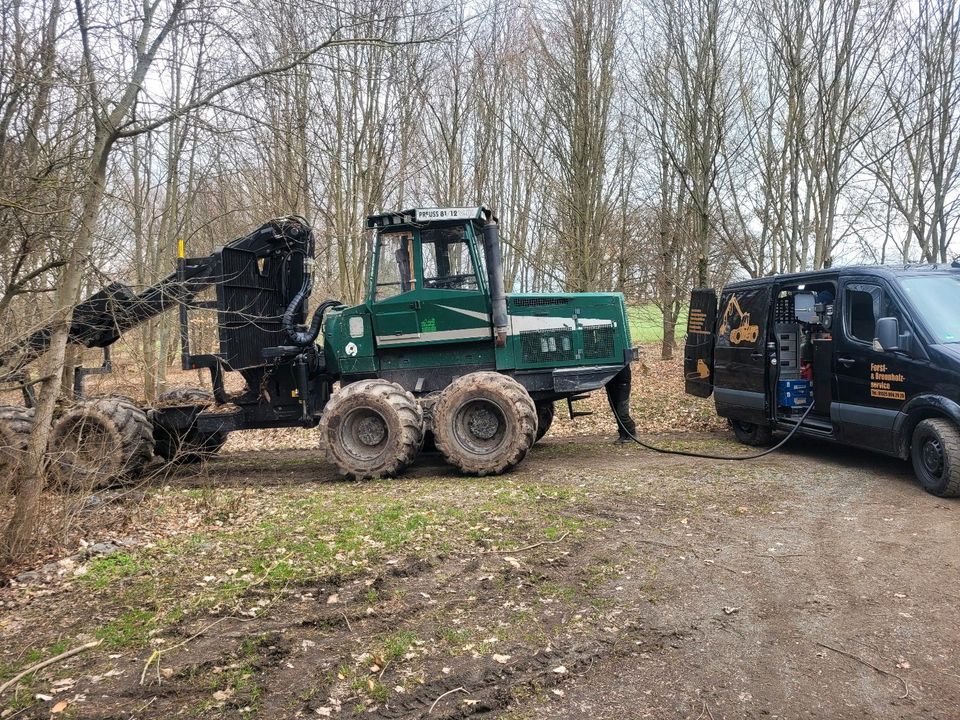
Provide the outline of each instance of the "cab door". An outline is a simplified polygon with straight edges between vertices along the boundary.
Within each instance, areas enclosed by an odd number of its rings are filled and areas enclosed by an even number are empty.
[[[420,330],[417,311],[419,303],[416,297],[416,249],[413,232],[406,230],[393,232],[382,232],[378,234],[374,266],[370,285],[372,322],[377,345],[389,345],[420,342]]]
[[[845,442],[859,446],[887,452],[894,451],[894,427],[900,410],[908,398],[917,391],[914,368],[918,361],[903,352],[883,350],[876,341],[876,321],[882,317],[897,317],[902,332],[913,331],[897,300],[878,278],[853,278],[845,281],[841,289],[841,327],[834,340],[834,360],[837,400],[831,404],[831,419],[837,427],[839,437]]]
[[[435,343],[460,343],[492,339],[492,325],[490,299],[484,274],[480,272],[477,240],[472,223],[459,225],[424,229],[419,232],[420,264],[418,274],[420,304],[417,309],[420,330],[424,341]]]
[[[768,393],[768,358],[765,348],[767,340],[772,288],[768,283],[757,287],[729,289],[722,293],[718,309],[717,330],[715,339],[713,383],[717,411],[721,416],[759,424],[770,420]]]

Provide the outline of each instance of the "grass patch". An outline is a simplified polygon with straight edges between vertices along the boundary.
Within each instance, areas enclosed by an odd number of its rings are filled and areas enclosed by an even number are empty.
[[[660,310],[653,304],[627,307],[627,314],[630,327],[631,340],[635,343],[653,343],[663,341],[663,329],[662,324],[663,316]],[[675,332],[678,338],[682,338],[685,332],[687,317],[687,308],[683,308],[678,318]]]
[[[98,590],[105,588],[117,581],[141,573],[147,569],[146,564],[141,560],[128,553],[122,552],[117,552],[108,556],[96,558],[89,563],[87,571],[81,578],[81,583]]]
[[[380,655],[384,663],[388,663],[404,656],[418,639],[416,634],[411,631],[398,631],[385,638]]]
[[[96,637],[104,641],[104,646],[111,649],[124,649],[140,647],[146,644],[155,625],[156,617],[155,613],[142,609],[131,609],[121,615],[116,619],[97,631]]]

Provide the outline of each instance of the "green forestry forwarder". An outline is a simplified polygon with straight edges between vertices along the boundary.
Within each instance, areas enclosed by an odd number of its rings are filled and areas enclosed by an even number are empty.
[[[62,483],[91,487],[138,475],[155,454],[168,462],[193,462],[218,451],[232,430],[319,425],[329,459],[345,474],[358,478],[395,476],[414,461],[431,434],[441,454],[462,472],[479,475],[500,474],[518,463],[551,426],[555,400],[566,399],[572,417],[574,401],[604,387],[619,418],[621,438],[635,429],[629,413],[631,344],[624,300],[621,293],[505,294],[497,222],[488,207],[420,208],[369,216],[366,225],[375,232],[365,302],[349,307],[332,300],[318,303],[308,326],[306,309],[313,287],[314,232],[301,217],[278,218],[202,258],[185,258],[182,243],[176,272],[140,293],[116,282],[76,306],[70,342],[104,349],[101,367],[76,369],[74,401],[61,407],[51,435],[53,473]],[[123,396],[83,397],[84,377],[111,369],[110,347],[124,332],[173,307],[179,309],[183,368],[209,368],[213,391],[181,387],[163,394],[151,408]],[[33,396],[24,368],[48,349],[51,328],[47,325],[0,352],[0,378],[23,384],[26,406],[0,406],[0,441],[8,467],[13,464],[29,433]],[[189,310],[216,310],[220,350],[212,355],[190,353]],[[227,395],[224,373],[237,371],[245,381],[243,391]],[[199,295],[212,287],[216,300],[200,300]]]

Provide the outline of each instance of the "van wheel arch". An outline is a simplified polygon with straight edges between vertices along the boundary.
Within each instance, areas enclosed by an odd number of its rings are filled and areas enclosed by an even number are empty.
[[[911,453],[911,447],[915,430],[920,423],[926,420],[940,419],[950,421],[960,429],[960,406],[939,396],[930,396],[914,399],[905,409],[905,419],[899,427],[895,429],[896,455],[902,459],[909,460]],[[908,406],[914,404],[913,409]]]

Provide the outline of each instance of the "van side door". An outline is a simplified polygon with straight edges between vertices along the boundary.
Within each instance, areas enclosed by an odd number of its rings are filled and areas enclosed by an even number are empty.
[[[772,285],[765,284],[757,287],[724,290],[719,302],[714,353],[714,394],[717,411],[721,416],[759,424],[769,422],[770,416],[768,393],[768,359],[766,350],[771,304]]]
[[[692,289],[690,298],[684,354],[685,393],[705,398],[713,393],[713,381],[714,347],[716,327],[717,299],[716,291],[711,288]]]
[[[907,330],[909,325],[898,301],[878,278],[854,278],[844,281],[840,291],[840,322],[835,324],[834,356],[837,399],[831,405],[831,419],[837,428],[840,439],[846,443],[890,453],[894,452],[894,426],[901,408],[914,389],[911,368],[915,362],[903,353],[883,350],[876,341],[876,321],[882,317],[897,317],[901,328]]]

